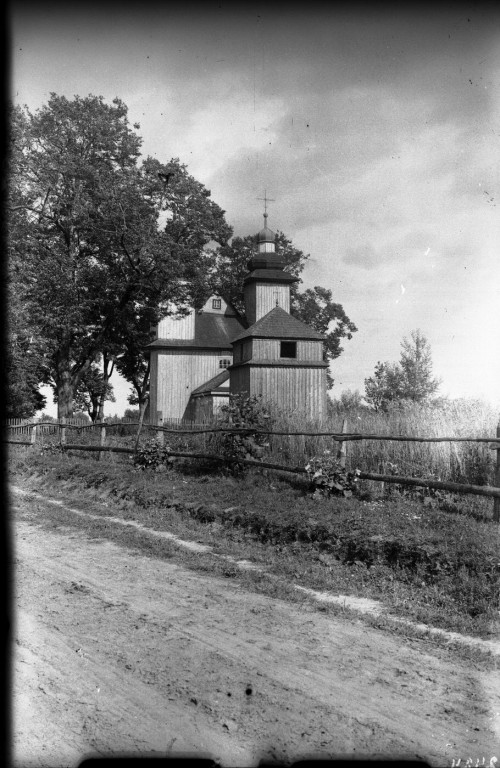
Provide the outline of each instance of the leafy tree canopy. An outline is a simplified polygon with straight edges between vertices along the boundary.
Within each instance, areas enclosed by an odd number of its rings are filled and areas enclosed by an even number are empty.
[[[94,364],[84,372],[76,391],[75,406],[81,411],[87,412],[92,422],[102,421],[104,417],[103,407],[106,401],[112,402],[116,401],[112,387],[109,382],[108,370],[104,365],[104,373],[98,365]]]
[[[39,391],[39,384],[44,372],[43,363],[43,353],[35,339],[24,329],[18,327],[16,331],[9,330],[6,352],[6,384],[4,410],[5,418],[29,418],[33,416],[46,405],[46,399]]]
[[[174,158],[166,166],[151,157],[139,163],[141,139],[129,125],[126,106],[118,99],[107,105],[101,96],[69,99],[52,94],[47,104],[33,114],[26,108],[12,108],[9,205],[9,244],[11,251],[22,252],[23,258],[12,262],[12,268],[18,270],[24,303],[44,342],[45,383],[51,383],[57,391],[59,416],[71,415],[77,387],[100,353],[116,354],[123,346],[124,334],[134,320],[153,314],[165,314],[167,301],[181,306],[194,300],[215,257],[209,243],[226,243],[231,234],[222,210],[210,200],[210,192],[187,173],[187,168]]]
[[[377,410],[385,410],[391,402],[401,402],[406,400],[418,403],[427,402],[437,391],[440,385],[440,381],[432,377],[432,357],[430,343],[419,329],[411,332],[410,339],[404,338],[401,344],[401,355],[399,363],[378,362],[372,377],[365,379],[366,400]]]
[[[361,394],[357,389],[353,391],[348,389],[341,392],[339,397],[334,399],[330,400],[330,408],[333,413],[346,413],[366,408],[363,402],[363,398]]]
[[[13,266],[7,276],[6,295],[6,322],[5,349],[6,383],[4,405],[4,418],[29,418],[46,405],[46,399],[39,391],[39,385],[45,376],[44,341],[34,319],[30,315],[29,308],[23,299],[23,284],[19,277],[19,265],[22,261],[22,248],[18,253],[9,252],[9,263]]]

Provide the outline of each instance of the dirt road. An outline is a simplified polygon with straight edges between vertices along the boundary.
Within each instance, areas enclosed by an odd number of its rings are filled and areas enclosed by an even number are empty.
[[[73,766],[87,755],[205,755],[226,766],[252,766],[265,759],[285,763],[307,756],[420,757],[435,765],[451,765],[452,758],[489,758],[498,752],[500,733],[494,731],[500,717],[500,674],[476,670],[419,640],[398,638],[351,619],[325,616],[308,606],[299,607],[246,591],[235,581],[215,578],[185,569],[178,561],[148,558],[106,541],[91,540],[73,527],[46,530],[36,523],[44,504],[34,514],[29,499],[15,498],[12,505],[15,522],[15,641],[13,646],[14,704],[13,712],[14,760],[16,766]]]

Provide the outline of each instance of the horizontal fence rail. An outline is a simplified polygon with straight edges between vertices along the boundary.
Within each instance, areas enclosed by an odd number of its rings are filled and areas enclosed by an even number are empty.
[[[41,435],[55,431],[59,431],[61,448],[65,450],[76,450],[100,453],[120,453],[133,455],[137,453],[141,430],[153,430],[158,436],[166,434],[179,435],[230,434],[246,436],[251,435],[292,437],[327,437],[340,444],[339,454],[345,459],[345,444],[362,440],[419,443],[468,443],[487,444],[488,448],[497,452],[495,486],[469,484],[360,471],[358,473],[359,478],[372,481],[476,495],[494,499],[493,521],[500,522],[500,424],[496,431],[496,437],[436,437],[366,434],[346,431],[344,422],[343,431],[311,431],[269,430],[221,426],[193,423],[189,425],[181,422],[167,426],[133,421],[118,422],[106,421],[90,423],[75,419],[65,419],[53,422],[39,422],[12,418],[4,425],[6,429],[30,435],[30,441],[23,440],[3,439],[6,443],[22,446],[35,446],[38,430]],[[170,450],[166,448],[167,455],[176,458],[184,458],[196,460],[207,460],[241,464],[297,474],[306,474],[305,467],[284,465],[252,459],[233,459],[212,454]],[[115,428],[129,428],[138,427],[134,448],[106,445],[106,431]],[[66,433],[67,429],[87,430],[100,429],[100,445],[84,445],[66,443]]]
[[[500,499],[500,488],[489,486],[482,486],[463,484],[419,478],[408,478],[403,476],[379,474],[359,471],[358,478],[363,479],[410,486],[423,487],[431,489],[445,490],[463,494],[478,495],[490,498]],[[225,457],[212,454],[187,452],[171,450],[165,451],[169,457],[216,461],[241,464],[297,474],[306,474],[307,470],[303,467],[297,466],[295,467],[251,459]],[[86,446],[75,444],[64,444],[63,449],[68,450],[78,450],[92,452],[103,452],[128,454],[132,455],[136,453],[136,449],[118,446]],[[32,443],[16,441],[7,441],[14,444],[30,445]]]
[[[451,442],[462,443],[490,443],[494,445],[496,450],[500,443],[500,437],[455,437],[451,436],[439,437],[428,437],[397,435],[386,435],[325,431],[314,431],[266,430],[251,428],[225,427],[208,427],[204,426],[194,427],[168,427],[143,423],[143,428],[167,434],[187,434],[191,435],[217,433],[222,433],[246,435],[251,434],[256,435],[330,437],[337,442],[351,442],[364,440],[433,443]],[[140,426],[140,422],[109,422],[105,421],[88,424],[84,423],[80,425],[72,423],[56,422],[32,422],[20,425],[5,424],[7,429],[48,426],[56,428],[83,429]]]

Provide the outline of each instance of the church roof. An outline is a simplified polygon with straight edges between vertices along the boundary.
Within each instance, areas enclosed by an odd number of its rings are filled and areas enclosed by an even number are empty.
[[[197,395],[208,394],[222,386],[226,382],[229,380],[230,376],[229,372],[226,368],[218,374],[192,391],[191,396]]]
[[[235,336],[243,331],[244,326],[237,317],[204,312],[195,314],[195,333],[193,339],[157,339],[147,346],[150,348],[196,348],[223,349],[232,350],[231,343]]]
[[[292,274],[281,269],[275,269],[271,267],[263,268],[254,268],[256,265],[257,259],[251,259],[249,265],[253,270],[245,277],[244,284],[255,280],[261,282],[272,282],[289,283],[298,282],[299,278],[294,277]]]
[[[269,229],[267,225],[259,232],[257,237],[259,242],[275,242],[275,233]]]
[[[305,340],[323,340],[325,336],[291,315],[280,307],[275,307],[269,312],[249,328],[245,330],[233,339],[233,343],[248,338],[285,338]]]

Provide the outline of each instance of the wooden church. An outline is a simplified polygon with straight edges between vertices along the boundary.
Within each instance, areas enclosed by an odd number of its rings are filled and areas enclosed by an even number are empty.
[[[201,309],[182,316],[166,316],[157,326],[154,339],[148,347],[151,362],[150,413],[159,425],[171,420],[210,421],[228,400],[230,394],[258,395],[288,412],[294,412],[315,420],[326,418],[326,371],[329,364],[324,361],[323,348],[324,336],[290,315],[290,286],[297,279],[284,270],[284,262],[275,251],[275,235],[267,226],[267,211],[264,215],[264,228],[258,233],[258,250],[248,263],[248,273],[244,281],[246,324],[222,296],[212,296]]]

